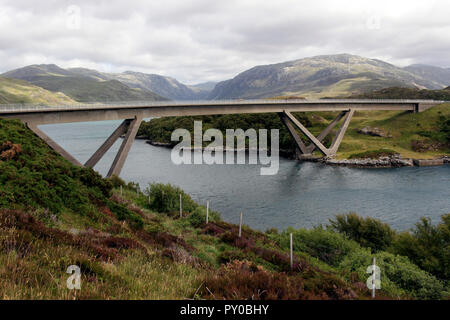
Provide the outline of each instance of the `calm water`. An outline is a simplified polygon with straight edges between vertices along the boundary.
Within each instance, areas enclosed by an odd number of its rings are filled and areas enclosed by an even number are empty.
[[[263,230],[273,227],[280,230],[290,227],[310,227],[325,223],[336,214],[353,211],[363,216],[369,216],[378,218],[401,230],[407,229],[413,226],[421,216],[430,217],[434,222],[438,222],[441,214],[450,213],[450,166],[414,168],[382,169],[359,169],[327,166],[314,163],[300,163],[296,161],[281,159],[279,173],[273,176],[259,176],[259,165],[186,165],[176,166],[171,163],[169,149],[151,146],[140,140],[136,140],[131,149],[121,175],[125,180],[138,182],[143,188],[150,182],[172,183],[181,187],[200,203],[205,203],[208,199],[212,208],[220,212],[224,220],[237,223],[240,211],[244,212],[244,222],[252,227]],[[40,128],[79,160],[84,163],[112,132],[120,122],[112,121],[41,126]],[[103,174],[107,172],[121,141],[120,139],[96,166],[96,170]]]

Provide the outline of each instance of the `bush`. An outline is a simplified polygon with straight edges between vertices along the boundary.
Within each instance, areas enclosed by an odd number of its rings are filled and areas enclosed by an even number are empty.
[[[116,215],[117,219],[121,221],[126,221],[134,228],[142,228],[144,224],[144,222],[141,216],[140,216],[123,205],[117,203],[112,201],[108,201],[108,206],[111,211],[112,212]]]
[[[395,296],[401,296],[408,295],[420,299],[438,299],[443,298],[444,290],[443,284],[433,276],[411,263],[407,257],[400,256],[385,252],[380,252],[375,255],[376,259],[376,265],[380,267],[381,271],[381,290]],[[373,256],[368,251],[353,251],[345,257],[339,265],[339,269],[357,273],[360,279],[366,279],[371,275],[366,272],[368,266],[372,265],[372,260]]]
[[[337,266],[346,255],[353,251],[358,251],[362,250],[358,243],[352,240],[347,239],[342,235],[338,233],[325,230],[321,228],[316,228],[309,230],[303,229],[295,230],[289,229],[280,235],[279,240],[281,247],[288,251],[289,247],[289,233],[293,232],[293,241],[294,251],[298,251],[305,252],[312,256],[317,258],[333,266]]]
[[[206,208],[204,207],[199,206],[188,216],[188,220],[192,226],[197,228],[199,227],[206,222]],[[211,222],[216,222],[220,221],[220,214],[214,211],[209,211],[208,217],[208,221]]]
[[[337,215],[335,220],[330,219],[330,222],[332,229],[359,243],[361,246],[368,247],[375,251],[379,251],[387,249],[392,243],[395,233],[388,224],[383,223],[379,220],[370,217],[364,218],[360,217],[355,213],[350,213],[345,215]]]
[[[441,217],[441,222],[434,227],[429,219],[422,218],[421,222],[417,223],[415,229],[411,232],[403,232],[397,236],[392,246],[391,251],[398,254],[406,256],[412,261],[423,269],[433,274],[439,278],[448,281],[450,280],[450,213]]]
[[[168,213],[176,211],[179,211],[179,195],[182,194],[182,206],[183,212],[193,212],[198,206],[191,198],[191,197],[178,187],[172,186],[171,184],[153,183],[145,190],[145,194],[150,195],[150,203],[148,206],[153,210],[164,213]]]

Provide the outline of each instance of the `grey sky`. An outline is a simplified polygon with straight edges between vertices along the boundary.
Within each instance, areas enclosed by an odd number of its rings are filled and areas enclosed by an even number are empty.
[[[109,72],[131,70],[172,76],[186,83],[223,80],[256,65],[274,63],[322,54],[349,53],[380,59],[402,66],[414,63],[431,64],[450,68],[450,2],[445,0],[368,0],[316,0],[312,1],[288,0],[259,1],[253,0],[182,0],[112,1],[0,0],[0,72],[31,64],[54,63],[64,67],[81,66]]]

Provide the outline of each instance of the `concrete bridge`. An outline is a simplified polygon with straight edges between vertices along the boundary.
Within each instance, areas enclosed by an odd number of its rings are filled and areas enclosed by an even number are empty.
[[[124,120],[84,165],[88,167],[94,167],[120,136],[126,135],[109,171],[107,176],[119,175],[143,118],[156,117],[210,115],[264,113],[277,113],[295,141],[297,148],[297,153],[304,157],[309,157],[316,148],[326,156],[334,156],[337,151],[355,111],[383,110],[388,111],[400,111],[421,112],[445,101],[420,100],[291,100],[259,99],[261,100],[198,101],[161,101],[117,103],[101,103],[55,106],[31,105],[0,105],[0,117],[19,119],[23,122],[51,147],[69,161],[76,165],[83,165],[37,127],[41,125],[48,124],[113,120]],[[316,137],[292,115],[292,112],[307,112],[309,111],[330,111],[339,112],[336,118]],[[342,122],[329,148],[324,146],[323,141],[336,125]],[[297,129],[301,131],[311,143],[308,147],[298,134]]]

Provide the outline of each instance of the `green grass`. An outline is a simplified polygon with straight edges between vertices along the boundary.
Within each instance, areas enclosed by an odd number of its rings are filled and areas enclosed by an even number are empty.
[[[358,153],[352,154],[349,158],[349,159],[360,158],[368,158],[375,159],[381,157],[392,156],[396,154],[396,152],[392,150],[388,149],[379,149],[377,150],[372,150]]]
[[[75,104],[76,102],[65,94],[58,92],[52,92],[31,84],[25,81],[0,77],[0,104],[28,103],[47,104]]]
[[[289,268],[288,233],[263,233],[244,226],[241,239],[238,235],[238,226],[221,221],[219,215],[211,213],[209,225],[205,224],[204,207],[190,200],[188,195],[174,186],[157,184],[152,186],[149,204],[147,191],[142,192],[136,184],[126,184],[118,178],[104,179],[90,169],[75,167],[54,152],[18,121],[0,120],[0,146],[7,140],[20,145],[22,150],[12,158],[0,161],[0,299],[178,299],[195,298],[237,299],[264,298],[258,294],[266,290],[266,298],[305,299],[368,299],[371,294],[364,285],[366,276],[363,271],[372,257],[371,249],[332,230],[295,230],[295,270]],[[447,297],[446,279],[438,280],[426,271],[443,270],[435,265],[424,264],[414,265],[406,257],[385,251],[377,251],[377,255],[385,264],[388,285],[378,295],[384,298],[417,298],[434,299]],[[82,288],[79,292],[66,289],[66,270],[69,265],[80,265],[82,274]],[[436,257],[446,258],[439,253],[441,249],[411,234],[413,241],[403,241],[399,247],[408,256],[408,243],[417,243],[429,256],[430,261]],[[177,205],[180,192],[188,206],[180,219]],[[442,235],[446,234],[446,225],[441,225]],[[329,118],[326,113],[315,121]]]

